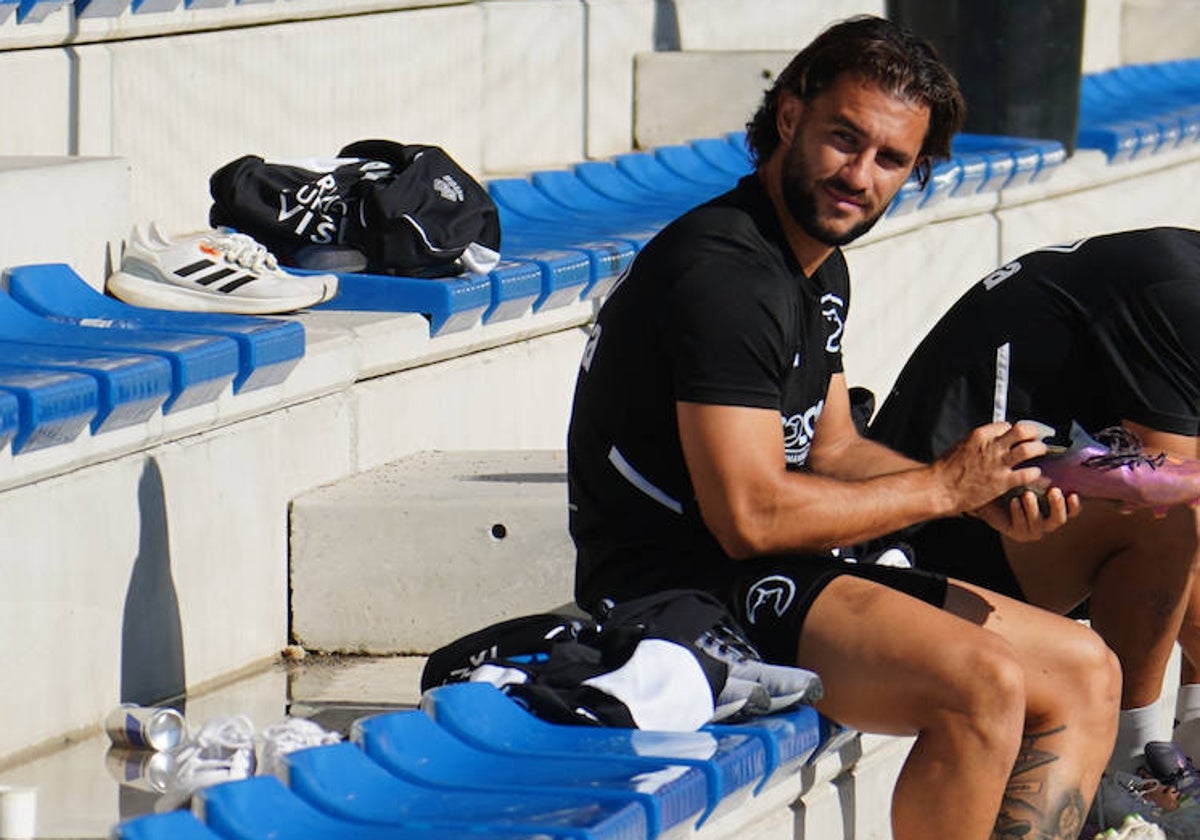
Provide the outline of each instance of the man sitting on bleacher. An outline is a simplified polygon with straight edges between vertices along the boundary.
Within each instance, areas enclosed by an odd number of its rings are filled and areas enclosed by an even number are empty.
[[[1031,425],[995,423],[978,428],[931,465],[922,465],[860,437],[852,421],[840,350],[850,288],[840,248],[870,228],[914,169],[926,176],[932,158],[945,156],[964,109],[956,83],[926,42],[884,20],[864,16],[832,27],[796,56],[767,94],[748,131],[757,169],[732,191],[673,222],[645,248],[602,308],[580,365],[568,443],[572,533],[578,549],[575,597],[585,609],[673,587],[704,588],[724,600],[767,659],[817,671],[826,685],[821,712],[863,731],[917,735],[892,799],[894,838],[1076,837],[1113,745],[1121,680],[1116,659],[1095,634],[1080,624],[976,586],[922,571],[845,562],[830,551],[936,517],[974,513],[1016,539],[1034,539],[1065,524],[1079,504],[1052,488],[1045,518],[1030,493],[1004,507],[992,501],[1039,476],[1036,469],[1015,466],[1047,451]]]
[[[1200,555],[1196,510],[1188,506],[1200,497],[1200,322],[1200,230],[1162,227],[1109,234],[1051,246],[1020,256],[978,281],[940,320],[912,354],[871,426],[870,436],[916,459],[932,459],[969,429],[988,420],[1029,418],[1053,426],[1064,444],[1073,425],[1123,445],[1128,456],[1138,451],[1128,432],[1140,439],[1141,458],[1095,459],[1072,488],[1091,495],[1079,516],[1044,541],[1019,544],[970,519],[935,520],[908,533],[919,567],[960,578],[1058,612],[1069,612],[1087,598],[1091,623],[1120,657],[1123,673],[1122,706],[1117,743],[1101,792],[1122,782],[1138,791],[1145,783],[1137,774],[1144,768],[1194,798],[1200,794],[1200,778],[1184,756],[1200,754],[1200,591],[1191,586]],[[1159,700],[1166,666],[1177,636],[1185,652],[1176,709],[1178,749],[1161,739]],[[1200,801],[1161,815],[1148,803],[1144,812],[1171,836],[1200,837]],[[1108,800],[1129,799],[1110,789]],[[1158,453],[1187,460],[1172,463]]]

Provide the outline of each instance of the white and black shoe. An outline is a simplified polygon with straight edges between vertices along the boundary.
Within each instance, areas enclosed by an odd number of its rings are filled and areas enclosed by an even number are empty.
[[[305,308],[331,299],[337,292],[337,277],[331,274],[297,275],[282,271],[275,258],[265,247],[249,236],[223,229],[213,230],[173,242],[152,222],[147,232],[135,227],[126,245],[120,270],[108,277],[107,290],[111,295],[133,305],[163,309],[259,315],[283,313]]]

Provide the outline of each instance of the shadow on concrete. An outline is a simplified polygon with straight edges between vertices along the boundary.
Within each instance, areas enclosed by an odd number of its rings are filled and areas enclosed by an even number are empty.
[[[675,0],[656,0],[654,7],[653,30],[654,50],[658,52],[677,51],[681,50],[681,43],[678,16]]]
[[[175,699],[181,708],[186,679],[181,622],[178,599],[171,573],[169,531],[162,476],[156,460],[147,459],[138,487],[138,503],[140,514],[140,536],[137,556],[134,562],[124,605],[122,631],[120,701],[147,705]]]

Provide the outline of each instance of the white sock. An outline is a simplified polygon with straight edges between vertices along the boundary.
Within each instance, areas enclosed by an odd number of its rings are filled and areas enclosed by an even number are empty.
[[[1184,751],[1187,756],[1200,758],[1200,684],[1185,684],[1180,686],[1177,695],[1175,718],[1177,722],[1171,739]]]
[[[1159,703],[1156,701],[1148,706],[1131,709],[1122,709],[1120,713],[1116,743],[1108,765],[1108,770],[1135,773],[1142,763],[1145,743],[1160,738],[1159,726],[1160,722]]]

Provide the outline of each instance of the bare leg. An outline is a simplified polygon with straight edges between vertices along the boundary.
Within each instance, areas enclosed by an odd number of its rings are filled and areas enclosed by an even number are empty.
[[[1005,542],[1005,552],[1029,602],[1060,613],[1069,610],[1090,593],[1090,623],[1116,653],[1123,667],[1122,708],[1135,708],[1152,704],[1160,695],[1166,665],[1178,636],[1200,553],[1195,512],[1185,507],[1174,508],[1161,518],[1146,509],[1123,515],[1114,504],[1088,500],[1077,519],[1035,543]]]
[[[798,664],[817,671],[825,682],[826,696],[819,708],[831,717],[864,731],[918,736],[898,780],[891,807],[894,840],[934,837],[978,838],[1015,836],[1074,839],[1110,751],[1115,727],[1119,677],[1113,657],[1090,631],[1070,621],[972,587],[952,587],[946,612],[868,581],[847,576],[834,580],[816,600],[806,621],[798,652]],[[956,806],[945,808],[948,791]]]

